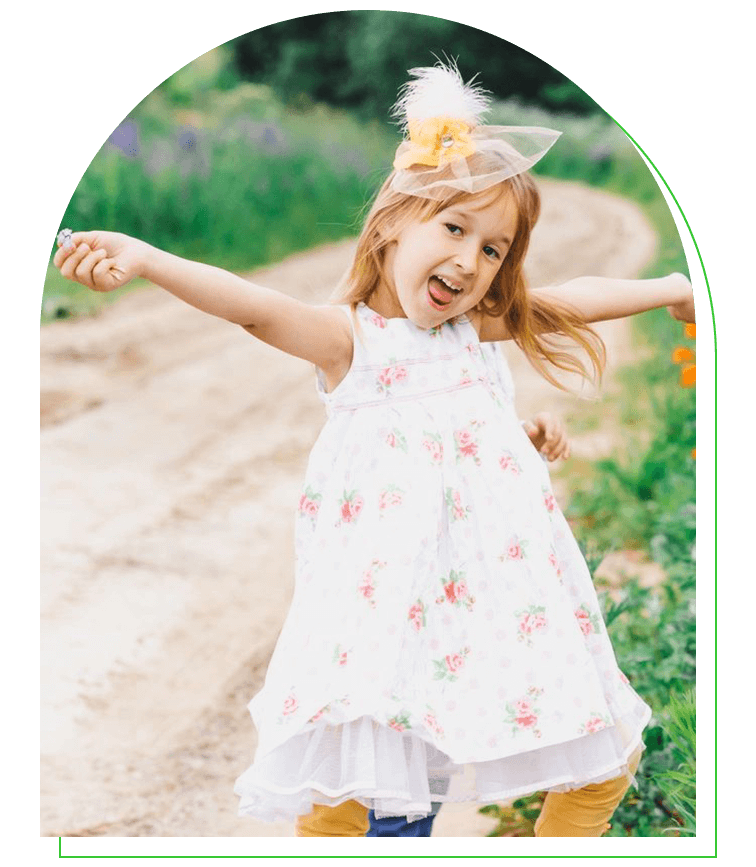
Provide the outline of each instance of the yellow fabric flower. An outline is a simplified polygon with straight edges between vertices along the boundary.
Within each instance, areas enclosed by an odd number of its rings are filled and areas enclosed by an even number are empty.
[[[420,122],[409,122],[410,145],[394,162],[394,169],[405,169],[417,164],[438,167],[441,163],[470,156],[476,151],[470,135],[470,126],[463,121],[447,117],[437,117]]]

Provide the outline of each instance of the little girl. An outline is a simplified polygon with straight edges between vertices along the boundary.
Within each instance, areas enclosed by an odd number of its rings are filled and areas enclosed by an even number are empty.
[[[481,89],[464,84],[455,68],[414,69],[397,105],[407,134],[364,225],[339,305],[311,306],[213,267],[185,260],[123,235],[100,231],[73,233],[53,258],[64,276],[107,292],[140,275],[206,312],[239,324],[257,338],[316,365],[318,387],[329,417],[312,451],[298,508],[296,587],[263,687],[249,707],[260,737],[254,764],[236,781],[241,813],[267,820],[295,819],[301,836],[361,836],[367,832],[367,814],[416,820],[432,814],[432,803],[468,799],[486,803],[548,789],[536,836],[601,836],[637,765],[650,711],[618,669],[586,563],[552,494],[548,472],[521,425],[484,343],[512,339],[552,383],[548,364],[589,375],[585,365],[558,342],[566,336],[585,350],[595,374],[603,368],[603,344],[588,324],[666,305],[677,320],[694,321],[692,289],[682,274],[647,280],[580,278],[546,290],[527,290],[522,266],[539,209],[538,190],[527,171],[559,137],[552,130],[485,126],[480,119],[488,104]]]

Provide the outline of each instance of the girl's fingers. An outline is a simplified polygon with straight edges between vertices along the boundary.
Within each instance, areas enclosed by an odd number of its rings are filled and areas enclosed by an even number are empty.
[[[53,259],[53,264],[56,268],[60,269],[65,260],[77,249],[72,245],[70,246],[59,246],[59,248],[56,252]]]
[[[114,266],[114,261],[103,255],[100,260],[94,267],[92,273],[92,277],[94,285],[93,288],[97,291],[106,292],[116,288],[118,284],[118,280],[113,272]]]
[[[93,270],[96,264],[102,260],[105,256],[105,251],[101,250],[92,251],[84,257],[75,270],[76,279],[91,289],[95,289],[93,278]]]
[[[563,457],[568,444],[566,435],[566,431],[561,424],[557,424],[552,440],[549,446],[548,456],[549,460],[553,461],[560,457]]]
[[[65,257],[60,267],[61,275],[68,279],[76,281],[75,271],[83,259],[91,252],[89,247],[85,242],[79,245]]]
[[[106,255],[106,251],[102,250],[90,250],[80,261],[74,270],[74,278],[79,282],[91,289],[96,289],[93,278],[93,269]],[[88,248],[88,245],[81,245]]]

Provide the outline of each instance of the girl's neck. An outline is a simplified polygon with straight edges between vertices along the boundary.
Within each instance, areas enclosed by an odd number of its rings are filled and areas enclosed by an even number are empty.
[[[366,299],[365,304],[372,310],[387,319],[396,318],[406,319],[407,317],[404,311],[395,295],[385,284],[381,283]]]

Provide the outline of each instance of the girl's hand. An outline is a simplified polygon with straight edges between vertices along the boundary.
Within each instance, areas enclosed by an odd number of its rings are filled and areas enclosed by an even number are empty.
[[[123,234],[103,231],[73,232],[70,245],[60,246],[53,259],[53,263],[65,278],[82,284],[95,291],[108,292],[125,285],[135,277],[139,276],[149,247],[143,242]]]
[[[687,323],[695,323],[695,312],[692,285],[686,276],[680,273],[674,273],[669,277],[678,281],[680,285],[680,300],[674,304],[667,307],[667,310],[674,319]]]
[[[565,459],[570,456],[570,447],[567,438],[566,427],[563,421],[548,412],[540,412],[529,421],[525,422],[523,426],[534,447],[551,462],[561,457]]]

